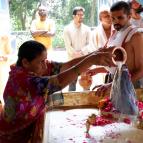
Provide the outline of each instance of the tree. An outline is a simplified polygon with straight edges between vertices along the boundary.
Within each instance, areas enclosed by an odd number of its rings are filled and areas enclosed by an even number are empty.
[[[90,19],[90,21],[91,25],[89,26],[95,26],[97,22],[97,14],[96,16],[97,10],[96,12],[97,6],[97,0],[93,0],[91,4],[91,11],[90,16],[91,14]]]
[[[72,12],[74,7],[77,6],[81,6],[85,8],[85,14],[84,23],[90,26],[94,26],[95,25],[97,20],[95,19],[98,18],[94,15],[96,15],[96,0],[90,1],[92,0],[83,0],[85,1],[81,0],[77,0],[75,1],[71,0],[68,2],[67,3],[66,7],[67,7],[66,11],[64,11],[65,13],[64,24],[70,23],[69,22],[72,18]]]
[[[65,25],[69,23],[72,19],[72,12],[74,7],[77,6],[81,6],[85,8],[85,12],[84,23],[89,26],[95,26],[97,22],[97,9],[96,4],[97,6],[97,0],[53,0],[11,0],[10,3],[10,14],[12,27],[12,31],[21,31],[21,30],[25,31],[27,30],[28,32],[32,21],[35,17],[36,12],[38,7],[41,3],[47,6],[48,12],[48,17],[54,19],[56,23],[56,35],[54,39],[54,44],[53,42],[54,47],[64,47],[64,44],[62,36],[63,29]],[[21,39],[25,39],[27,38],[23,38]],[[30,31],[29,34],[30,36]]]
[[[14,30],[26,30],[27,26],[26,28],[27,21],[28,22],[30,21],[29,18],[30,17],[32,17],[34,11],[37,6],[37,5],[39,1],[40,0],[11,0],[10,3],[10,14],[12,26],[13,31]]]

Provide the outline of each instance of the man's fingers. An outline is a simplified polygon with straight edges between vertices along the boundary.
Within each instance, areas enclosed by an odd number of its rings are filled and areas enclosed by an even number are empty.
[[[104,97],[107,93],[108,89],[109,91],[110,85],[103,85],[101,86],[97,89],[96,94],[97,96],[101,96]]]

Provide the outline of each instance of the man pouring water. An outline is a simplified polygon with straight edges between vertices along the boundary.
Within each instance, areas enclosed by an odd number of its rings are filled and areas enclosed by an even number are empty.
[[[115,28],[115,30],[114,34],[110,37],[106,47],[104,48],[115,47],[123,47],[125,50],[127,54],[127,59],[126,64],[128,68],[131,75],[131,79],[133,83],[135,88],[137,88],[141,87],[141,79],[143,76],[143,36],[142,29],[136,28],[138,27],[133,27],[130,23],[131,14],[130,11],[130,7],[127,2],[122,1],[118,1],[111,6],[110,10],[114,28]],[[97,89],[97,95],[103,95],[105,94],[107,90],[111,88],[112,83],[108,83],[108,84],[103,85]],[[109,70],[112,71],[112,69]]]

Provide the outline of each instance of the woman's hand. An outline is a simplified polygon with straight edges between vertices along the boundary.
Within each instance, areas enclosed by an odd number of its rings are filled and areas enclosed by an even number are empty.
[[[114,66],[115,66],[113,62],[112,61],[112,57],[114,57],[114,55],[112,53],[108,52],[95,52],[91,55],[92,57],[92,63],[96,65],[109,66],[109,67]]]
[[[96,94],[98,96],[103,96],[103,97],[110,94],[110,90],[111,90],[112,83],[108,83],[103,85],[98,85],[93,88],[92,90],[95,90],[97,87]]]

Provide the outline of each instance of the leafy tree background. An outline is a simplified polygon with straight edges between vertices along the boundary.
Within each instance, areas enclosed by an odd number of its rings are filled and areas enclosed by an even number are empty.
[[[85,12],[84,23],[87,25],[92,27],[97,25],[97,0],[53,0],[11,0],[10,3],[10,9],[11,27],[12,31],[29,31],[29,28],[32,21],[35,17],[36,12],[38,7],[40,4],[41,3],[47,6],[48,12],[48,17],[54,19],[56,23],[56,35],[54,39],[53,46],[54,47],[64,47],[64,44],[62,34],[64,26],[69,23],[72,19],[72,11],[75,6],[82,6],[85,8]]]

